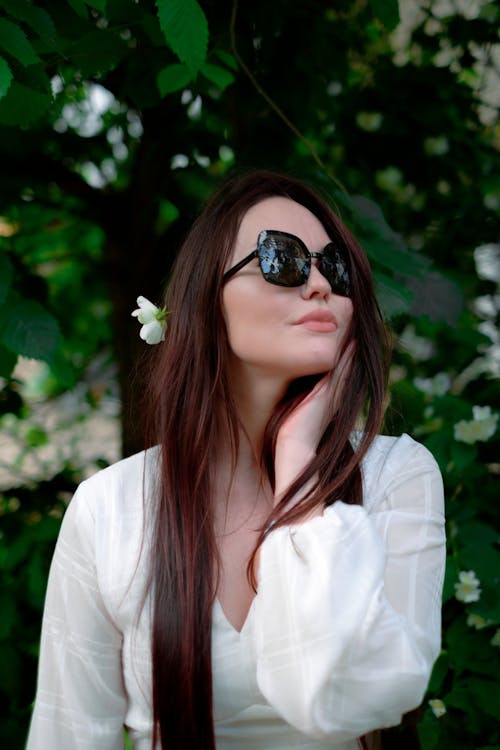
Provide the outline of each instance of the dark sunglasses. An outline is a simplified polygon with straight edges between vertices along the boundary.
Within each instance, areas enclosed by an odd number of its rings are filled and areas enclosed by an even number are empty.
[[[318,269],[329,283],[333,293],[346,297],[350,296],[350,280],[346,258],[335,246],[332,242],[328,243],[321,252],[310,252],[302,240],[294,235],[286,232],[275,230],[263,230],[258,234],[257,248],[223,275],[224,283],[255,258],[258,258],[261,272],[266,281],[273,284],[286,287],[297,287],[306,283],[311,271],[311,258],[318,258]]]

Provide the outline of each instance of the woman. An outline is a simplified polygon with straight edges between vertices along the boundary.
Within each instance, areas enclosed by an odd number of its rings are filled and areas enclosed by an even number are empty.
[[[387,338],[375,299],[368,262],[362,250],[332,210],[309,188],[290,177],[257,171],[229,182],[207,206],[182,246],[167,292],[166,307],[170,314],[164,342],[157,349],[147,400],[153,448],[101,471],[80,486],[66,513],[52,566],[44,616],[38,692],[28,744],[29,750],[110,750],[123,747],[122,728],[125,724],[137,750],[333,748],[351,750],[366,745],[368,732],[399,723],[402,714],[420,704],[440,642],[440,600],[445,556],[442,487],[438,468],[427,450],[408,437],[378,437],[385,399]]]

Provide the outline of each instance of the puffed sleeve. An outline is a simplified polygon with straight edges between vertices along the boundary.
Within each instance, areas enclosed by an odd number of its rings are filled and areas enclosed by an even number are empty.
[[[126,702],[121,666],[121,634],[113,623],[104,605],[98,583],[94,550],[94,520],[85,495],[84,485],[81,485],[68,507],[63,521],[51,567],[46,597],[42,629],[37,692],[27,745],[28,750],[123,750],[123,725]]]
[[[261,547],[258,594],[254,603],[254,640],[257,657],[257,680],[262,694],[284,719],[301,732],[316,737],[330,737],[338,741],[349,740],[373,730],[398,724],[404,713],[420,705],[440,646],[441,598],[445,559],[445,545],[442,480],[434,459],[424,447],[408,438],[402,456],[381,472],[370,492],[379,495],[370,512],[364,507],[336,502],[319,517],[300,525],[276,528]]]

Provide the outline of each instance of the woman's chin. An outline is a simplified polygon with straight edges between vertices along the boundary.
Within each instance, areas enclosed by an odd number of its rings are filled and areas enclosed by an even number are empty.
[[[306,362],[299,366],[291,367],[288,372],[288,377],[291,381],[299,378],[323,374],[333,369],[334,363],[334,358],[330,357],[328,358],[323,358],[310,362]]]

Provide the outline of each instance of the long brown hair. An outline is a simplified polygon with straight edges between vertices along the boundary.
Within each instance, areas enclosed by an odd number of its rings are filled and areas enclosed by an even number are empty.
[[[159,736],[163,750],[215,750],[212,708],[211,627],[218,561],[213,518],[212,478],[214,451],[223,439],[231,446],[234,465],[237,457],[239,428],[227,372],[229,348],[221,305],[222,277],[233,248],[241,220],[250,207],[270,196],[285,196],[305,206],[320,220],[330,238],[345,250],[349,261],[353,304],[351,328],[344,344],[354,338],[356,342],[354,359],[338,410],[332,416],[318,447],[317,454],[272,513],[262,531],[257,547],[265,539],[271,525],[290,524],[314,506],[330,504],[341,497],[344,502],[362,503],[360,462],[378,431],[383,417],[387,370],[387,336],[374,293],[369,265],[363,250],[326,202],[305,184],[289,176],[259,170],[228,181],[209,202],[193,226],[178,255],[166,294],[165,304],[170,313],[165,342],[156,349],[146,401],[148,412],[148,443],[161,445],[160,485],[154,501],[151,558],[151,584],[153,608],[152,632],[153,748]],[[284,418],[314,382],[309,377],[294,381],[272,415],[266,428],[262,461],[273,487],[274,478],[273,459],[276,435]],[[299,504],[284,513],[285,503],[313,476],[320,477]],[[365,424],[355,450],[349,439],[361,414]]]

